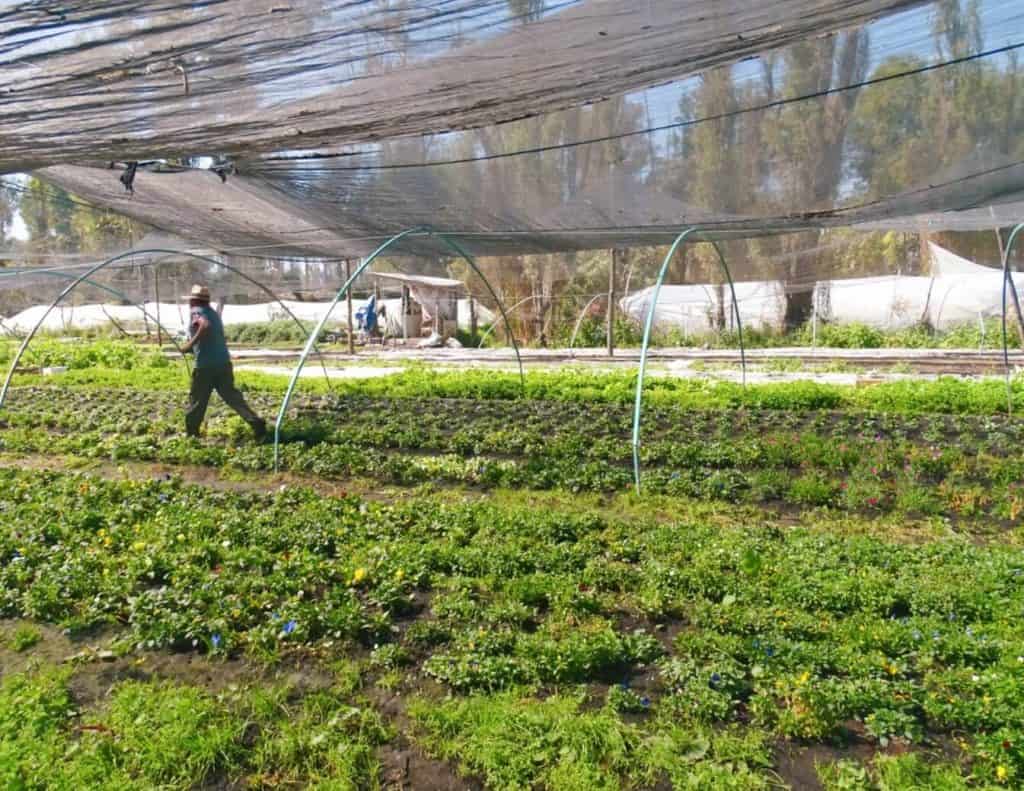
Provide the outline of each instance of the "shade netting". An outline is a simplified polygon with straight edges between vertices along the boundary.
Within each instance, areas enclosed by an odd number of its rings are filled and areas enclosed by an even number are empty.
[[[363,255],[404,228],[426,225],[455,234],[473,255],[509,255],[666,244],[686,226],[721,239],[864,224],[875,229],[973,230],[1010,224],[1024,216],[1024,110],[1018,54],[1024,43],[1024,6],[1015,0],[708,2],[704,0],[443,2],[151,2],[9,4],[0,14],[0,58],[6,81],[1,107],[0,169],[32,171],[78,196],[220,250],[267,256],[336,258]],[[408,236],[393,253],[436,257],[447,252],[435,237]]]

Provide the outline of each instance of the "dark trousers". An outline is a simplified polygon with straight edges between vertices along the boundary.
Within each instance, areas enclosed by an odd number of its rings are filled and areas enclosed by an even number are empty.
[[[243,396],[234,383],[232,364],[228,364],[224,366],[215,368],[193,368],[190,392],[190,401],[185,420],[186,424],[186,431],[189,435],[196,436],[205,416],[211,394],[215,389],[225,403],[229,406],[261,436],[266,432],[266,422],[254,413],[245,401]]]

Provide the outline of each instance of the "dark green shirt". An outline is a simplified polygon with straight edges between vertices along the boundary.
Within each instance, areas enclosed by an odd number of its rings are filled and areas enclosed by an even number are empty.
[[[192,320],[189,333],[194,337],[198,329],[197,321],[200,316],[206,319],[209,324],[209,328],[206,334],[195,346],[195,368],[200,369],[207,369],[223,367],[229,364],[230,358],[225,338],[223,325],[220,317],[209,305],[193,307],[191,313]]]

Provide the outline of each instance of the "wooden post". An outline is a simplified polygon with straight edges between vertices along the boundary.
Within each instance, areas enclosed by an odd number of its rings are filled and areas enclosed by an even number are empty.
[[[158,347],[162,348],[163,342],[162,335],[160,311],[159,269],[159,264],[154,264],[153,268],[154,276],[155,303],[158,343]]]
[[[607,339],[607,352],[609,357],[614,356],[614,333],[615,311],[615,289],[616,267],[618,254],[618,250],[614,248],[611,251],[611,257],[609,271],[608,301],[607,314],[607,327],[606,331]]]
[[[352,297],[352,288],[350,287],[346,293],[347,313],[348,345],[350,355],[355,355],[353,318]],[[351,276],[351,260],[345,259],[345,265],[346,283]]]
[[[470,343],[476,343],[477,333],[477,316],[475,304],[475,300],[471,292],[468,298],[469,303],[470,325]]]

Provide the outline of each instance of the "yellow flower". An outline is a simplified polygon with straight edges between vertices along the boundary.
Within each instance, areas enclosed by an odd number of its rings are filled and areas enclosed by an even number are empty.
[[[810,678],[809,672],[805,671],[800,677],[798,683],[802,685],[807,683]]]
[[[176,537],[177,540],[182,542],[185,541],[185,536],[183,533],[179,533]]]
[[[139,541],[141,542],[135,542],[132,547],[136,550],[143,550],[146,548],[146,544],[147,543]]]
[[[996,776],[999,781],[1006,781],[1008,774],[1008,769],[1003,765],[999,765],[996,769]]]
[[[398,569],[395,575],[396,579],[400,581],[404,578],[404,572],[402,569]]]
[[[353,583],[357,584],[363,581],[367,577],[367,572],[365,568],[360,567],[355,570],[353,577]]]

